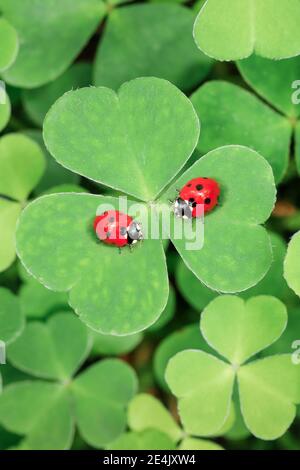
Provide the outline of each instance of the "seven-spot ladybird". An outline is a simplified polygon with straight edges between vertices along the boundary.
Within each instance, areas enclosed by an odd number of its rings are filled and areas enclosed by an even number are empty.
[[[141,229],[141,225],[129,216],[121,212],[114,210],[108,210],[94,219],[94,229],[98,238],[106,244],[114,245],[120,248],[127,245],[131,246],[144,238]]]
[[[204,209],[204,213],[210,212],[218,203],[218,198],[220,194],[220,188],[217,182],[211,178],[203,177],[199,177],[188,181],[185,185],[179,192],[179,194],[174,204],[174,212],[176,216],[188,219],[198,216],[197,211],[197,205],[203,204]]]

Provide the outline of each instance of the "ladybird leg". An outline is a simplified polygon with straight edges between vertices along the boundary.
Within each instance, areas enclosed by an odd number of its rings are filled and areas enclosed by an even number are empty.
[[[130,243],[129,248],[130,253],[132,253],[133,248],[131,244]]]
[[[119,253],[120,256],[122,253],[121,247],[118,247]]]

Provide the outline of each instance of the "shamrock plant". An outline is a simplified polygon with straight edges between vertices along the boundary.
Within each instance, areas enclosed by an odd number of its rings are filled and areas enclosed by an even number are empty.
[[[187,449],[192,450],[222,450],[222,447],[212,441],[190,437],[185,435],[169,412],[158,399],[148,394],[139,394],[134,397],[129,404],[128,409],[128,423],[130,430],[108,446],[108,449],[113,449],[117,450],[126,449],[135,449],[144,448],[146,441],[150,442],[151,447],[147,446],[147,448],[156,449],[176,449],[183,450]]]
[[[18,52],[19,46],[19,39],[17,33],[15,29],[6,19],[1,17],[0,20],[0,42],[2,46],[0,54],[0,72],[1,72],[8,68],[12,65],[16,58]]]
[[[300,54],[300,34],[298,26],[298,21],[300,13],[300,6],[298,0],[283,0],[279,2],[275,0],[206,0],[197,17],[194,27],[194,36],[197,46],[208,55],[219,60],[235,60],[248,57],[254,52],[261,56],[273,59],[282,59],[295,56]]]
[[[267,274],[262,280],[253,287],[239,294],[244,298],[260,295],[268,295],[277,297],[288,306],[293,307],[297,306],[298,302],[297,298],[287,284],[283,276],[283,264],[286,253],[286,244],[283,239],[271,231],[270,238],[273,250],[273,262]],[[189,271],[181,260],[177,265],[176,272],[176,282],[181,294],[190,305],[196,310],[201,312],[206,307],[209,302],[215,298],[218,294],[200,283],[190,270]]]
[[[191,33],[194,16],[192,12],[186,8],[178,5],[169,4],[129,5],[113,11],[119,1],[107,3],[101,0],[35,0],[0,0],[0,8],[4,21],[9,23],[16,31],[20,48],[16,60],[2,74],[7,83],[29,89],[43,86],[65,72],[103,21],[108,16],[104,31],[104,37],[100,44],[95,61],[94,76],[95,83],[118,88],[124,81],[149,74],[172,80],[177,85],[189,89],[202,80],[207,74],[210,68],[211,60],[197,51]],[[49,41],[51,41],[51,54],[49,54]],[[7,42],[9,37],[5,31]],[[160,60],[163,55],[165,60]]]
[[[26,202],[29,195],[40,179],[45,168],[45,162],[43,153],[39,145],[26,136],[19,134],[7,134],[0,139],[0,219],[1,223],[0,240],[0,271],[4,270],[15,260],[15,229],[17,220]]]
[[[295,157],[299,173],[300,171],[300,131],[299,133],[300,125],[298,118],[300,117],[299,100],[299,82],[298,84],[300,65],[300,58],[298,57],[280,61],[274,61],[261,58],[261,57],[254,56],[246,60],[240,61],[237,64],[240,71],[246,82],[265,100],[284,116],[283,120],[279,126],[276,133],[280,132],[281,140],[285,141],[282,128],[288,126],[292,134],[292,138],[295,143]]]
[[[265,104],[252,94],[236,85],[223,81],[218,80],[209,82],[202,86],[192,95],[191,100],[198,114],[201,118],[202,128],[201,138],[198,144],[198,149],[201,153],[205,153],[219,146],[233,144],[245,145],[262,154],[268,161],[272,167],[276,183],[281,181],[287,169],[289,158],[289,150],[292,133],[292,127],[289,119],[282,116]],[[231,103],[237,103],[233,109]]]
[[[8,349],[9,361],[17,368],[36,378],[35,380],[25,380],[6,386],[0,398],[0,423],[6,430],[25,437],[19,446],[24,449],[68,449],[72,444],[75,425],[86,442],[96,447],[102,447],[122,433],[126,424],[125,407],[136,391],[136,378],[132,369],[119,359],[108,359],[96,362],[81,373],[77,372],[88,355],[91,347],[91,337],[87,329],[75,316],[68,313],[57,313],[45,323],[31,322],[27,324],[23,333]]]
[[[1,287],[0,290],[0,353],[1,363],[6,361],[6,351],[7,345],[15,341],[17,337],[21,334],[24,328],[25,323],[23,314],[20,307],[20,303],[18,299],[7,289]],[[1,389],[1,374],[0,376],[0,391]],[[8,317],[7,312],[10,312]]]
[[[259,225],[267,219],[275,203],[275,185],[271,167],[259,154],[245,147],[231,146],[218,149],[203,157],[185,172],[163,193],[164,189],[176,175],[193,152],[199,137],[199,121],[189,100],[175,87],[165,80],[154,78],[139,78],[123,85],[118,94],[106,88],[85,88],[67,93],[54,104],[47,116],[44,125],[44,138],[49,151],[57,161],[67,168],[95,181],[112,187],[140,200],[145,211],[158,217],[162,207],[167,207],[174,226],[183,226],[184,222],[173,217],[168,199],[174,199],[177,187],[181,187],[186,181],[200,174],[218,179],[222,189],[222,206],[208,216],[205,226],[205,242],[202,250],[188,250],[184,239],[179,240],[170,232],[170,238],[186,264],[203,282],[212,288],[225,292],[241,291],[253,285],[265,275],[271,264],[272,252],[267,232]],[[124,250],[121,257],[117,250],[97,242],[92,226],[98,207],[107,204],[117,208],[117,198],[83,194],[54,194],[37,199],[24,210],[20,219],[17,236],[18,253],[27,270],[46,286],[57,291],[69,291],[69,303],[84,322],[97,331],[108,334],[131,334],[146,328],[156,321],[163,310],[168,298],[168,282],[164,252],[160,239],[149,238],[132,253]],[[260,201],[253,200],[251,191],[253,183],[261,197]],[[137,212],[135,201],[128,200],[128,213]],[[33,240],[33,234],[38,232],[43,218],[43,232]],[[114,293],[120,284],[122,288],[117,298]],[[243,263],[247,265],[247,270],[240,271]]]
[[[284,268],[285,277],[289,285],[295,292],[300,297],[300,273],[299,264],[298,259],[299,261],[300,247],[300,232],[297,232],[293,237],[290,242],[288,248],[287,254],[285,259]]]
[[[184,428],[187,432],[197,435],[213,435],[221,429],[229,414],[234,386],[237,381],[243,419],[250,432],[261,439],[276,439],[284,433],[296,416],[296,404],[300,403],[300,368],[292,362],[290,354],[275,355],[248,362],[250,358],[277,340],[285,329],[287,321],[287,314],[285,306],[277,298],[266,296],[253,297],[246,301],[234,296],[222,296],[213,300],[202,313],[200,325],[202,334],[209,345],[228,361],[228,363],[204,351],[188,349],[177,354],[169,362],[166,373],[166,380],[172,391],[179,399],[179,411]]]

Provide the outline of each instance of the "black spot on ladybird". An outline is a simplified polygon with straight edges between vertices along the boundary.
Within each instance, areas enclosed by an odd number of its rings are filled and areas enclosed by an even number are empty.
[[[188,186],[186,187],[191,187],[193,185],[190,183],[186,185]]]
[[[196,200],[193,198],[189,198],[189,202],[192,203]]]
[[[211,203],[211,199],[209,198],[205,198],[204,202],[206,203],[204,204],[210,204]]]
[[[112,223],[114,222],[115,218],[113,216],[109,218],[109,222]]]
[[[197,186],[196,184],[196,188],[199,192],[200,191],[203,189],[203,185],[199,184]]]
[[[120,230],[120,234],[123,236],[125,236],[127,231],[126,227],[121,227]]]

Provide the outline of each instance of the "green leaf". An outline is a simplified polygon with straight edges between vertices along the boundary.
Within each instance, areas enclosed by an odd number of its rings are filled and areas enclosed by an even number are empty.
[[[179,399],[178,410],[185,429],[189,433],[196,435],[210,435],[220,433],[232,410],[231,401],[233,397],[237,404],[236,395],[232,396],[235,378],[237,375],[239,396],[243,418],[248,429],[257,437],[264,439],[276,439],[284,433],[295,417],[296,411],[295,405],[300,403],[300,368],[291,354],[273,356],[241,366],[241,363],[276,339],[284,327],[286,317],[285,306],[275,298],[263,296],[248,300],[245,307],[244,301],[237,297],[223,296],[214,300],[202,314],[201,329],[209,344],[230,360],[231,364],[223,362],[213,356],[202,351],[186,350],[179,353],[170,360],[166,372],[166,379],[173,394]]]
[[[45,324],[37,322],[31,322],[27,324],[23,333],[8,349],[8,356],[11,363],[16,367],[30,374],[43,378],[64,381],[69,380],[80,366],[88,354],[90,347],[90,343],[88,333],[86,328],[75,316],[70,313],[62,313],[54,315]]]
[[[294,419],[296,414],[296,408],[295,403],[300,403],[300,367],[292,363],[291,354],[274,356],[263,359],[244,366],[238,372],[238,378],[240,391],[241,409],[246,425],[255,436],[261,439],[275,439],[284,434]]]
[[[169,288],[169,294],[168,301],[161,315],[157,321],[148,329],[148,332],[155,332],[161,329],[165,326],[171,321],[174,316],[176,307],[176,297],[174,289],[170,283]]]
[[[214,150],[203,157],[184,173],[164,195],[164,202],[175,197],[176,188],[181,188],[187,181],[200,175],[213,178],[220,184],[221,190],[220,206],[205,217],[204,232],[204,246],[200,249],[191,250],[187,245],[190,240],[176,238],[171,233],[171,239],[186,265],[203,283],[212,289],[224,292],[236,292],[245,290],[254,285],[263,278],[271,265],[272,253],[269,237],[265,229],[257,224],[263,223],[269,216],[274,205],[276,191],[271,166],[258,154],[249,148],[238,146],[228,146]],[[174,229],[182,233],[185,221],[181,219],[174,219]],[[253,187],[260,198],[253,197]]]
[[[287,320],[287,313],[285,305],[276,298],[268,296],[253,297],[246,302],[236,296],[219,296],[210,303],[202,313],[200,326],[202,334],[210,346],[216,350],[234,365],[239,365],[243,363],[251,357],[267,347],[278,339],[286,328]]]
[[[185,91],[194,87],[205,78],[211,68],[212,60],[198,52],[191,34],[195,14],[185,7],[173,4],[139,4],[115,10],[110,14],[97,52],[94,72],[95,84],[111,87],[116,90],[125,82],[138,77],[153,76],[166,79]]]
[[[292,103],[292,94],[296,91],[292,87],[293,83],[299,79],[300,65],[300,57],[296,57],[284,60],[276,61],[267,59],[254,55],[247,59],[237,63],[238,68],[244,79],[259,95],[284,114],[292,118],[298,117],[300,113],[300,107]]]
[[[213,356],[202,351],[190,350],[186,350],[177,354],[169,361],[166,372],[166,380],[173,394],[177,396],[179,400],[178,409],[185,431],[196,436],[214,435],[222,428],[229,414],[231,403],[231,399],[234,380],[235,375],[232,367],[226,364]]]
[[[146,201],[153,200],[181,168],[192,153],[197,143],[199,135],[199,122],[191,103],[175,86],[165,80],[154,78],[139,78],[126,83],[120,89],[118,95],[108,88],[85,88],[67,93],[55,103],[47,115],[44,125],[44,138],[48,149],[59,163],[77,173]],[[94,128],[98,129],[95,137]]]
[[[125,430],[126,422],[125,406],[132,398],[136,392],[137,382],[135,374],[129,366],[119,360],[113,359],[108,359],[90,367],[79,376],[72,384],[71,388],[75,402],[75,413],[80,434],[86,442],[95,447],[102,447],[113,441]]]
[[[247,299],[254,296],[263,295],[268,295],[277,297],[283,302],[287,304],[294,305],[297,298],[287,284],[283,276],[283,263],[286,252],[286,243],[278,234],[270,232],[270,238],[273,251],[273,261],[269,270],[265,277],[255,286],[241,293],[241,297]],[[181,294],[187,302],[198,311],[202,311],[210,301],[214,299],[218,294],[205,286],[199,280],[185,265],[182,260],[177,263],[176,276],[176,280],[177,286]]]
[[[266,355],[274,354],[293,353],[293,346],[297,343],[299,339],[300,323],[300,311],[299,306],[288,309],[288,322],[287,327],[282,335],[279,340],[264,351]],[[297,354],[296,350],[295,348],[295,354]]]
[[[300,250],[300,232],[297,232],[292,238],[289,244],[284,264],[284,275],[287,282],[290,288],[294,290],[294,292],[300,297],[300,266],[299,262]]]
[[[107,450],[175,450],[175,445],[169,437],[165,434],[157,430],[150,429],[139,433],[135,432],[128,432],[123,434],[116,440],[107,446]]]
[[[0,233],[0,272],[6,270],[13,262],[16,256],[15,249],[15,232],[17,221],[21,211],[21,207],[20,204],[3,199],[0,198],[0,224],[1,228]]]
[[[25,381],[7,386],[0,397],[0,422],[5,428],[11,432],[22,435],[26,435],[23,445],[27,448],[35,450],[60,449],[65,449],[70,447],[73,438],[74,428],[73,422],[70,411],[71,407],[66,391],[63,386],[51,383],[36,381],[35,382]]]
[[[42,175],[45,168],[45,163],[42,151],[38,144],[26,136],[19,134],[7,134],[0,139],[0,194],[4,195],[19,201],[24,201],[38,182]]]
[[[276,297],[286,304],[295,304],[296,297],[288,286],[283,276],[283,264],[287,248],[286,243],[278,234],[270,232],[270,237],[273,250],[273,262],[266,276],[255,286],[240,294],[244,298],[260,295],[268,295]]]
[[[219,60],[235,60],[245,58],[255,52],[259,55],[272,59],[281,59],[299,55],[300,51],[300,33],[298,25],[298,20],[300,13],[300,5],[298,0],[266,0],[262,1],[258,0],[208,0],[201,9],[195,22],[194,29],[194,38],[199,48],[208,55]]]
[[[74,89],[80,88],[91,84],[91,64],[78,62],[72,66],[57,79],[42,87],[32,90],[25,90],[23,94],[23,105],[28,115],[35,124],[39,126],[42,126],[45,117],[48,111],[57,99],[61,97],[64,93]]]
[[[26,317],[32,318],[41,319],[56,311],[62,310],[68,308],[68,297],[66,293],[62,292],[55,292],[48,289],[31,277],[29,281],[21,286],[19,293],[19,298],[22,306],[22,310]]]
[[[11,105],[9,97],[5,91],[4,93],[1,87],[0,92],[0,131],[4,129],[9,121],[11,113]]]
[[[12,85],[24,88],[31,88],[38,87],[54,79],[64,72],[73,61],[92,35],[104,14],[105,8],[101,0],[77,0],[75,5],[73,0],[33,0],[0,0],[0,7],[4,17],[14,26],[20,39],[20,49],[16,61],[4,74],[5,80]]]
[[[221,81],[210,81],[200,88],[192,95],[191,99],[196,111],[201,118],[202,128],[198,148],[202,154],[224,145],[235,144],[248,146],[265,157],[272,167],[276,181],[280,181],[283,177],[288,165],[290,143],[292,128],[288,120],[280,115],[247,91],[233,84]]]
[[[67,183],[59,185],[50,188],[43,192],[44,196],[45,195],[61,193],[85,193],[87,192],[85,188],[82,188],[82,187],[75,184]]]
[[[44,154],[46,162],[46,167],[43,175],[35,189],[35,193],[39,195],[57,186],[64,184],[78,184],[80,179],[79,175],[73,173],[58,164],[55,160],[49,153],[46,149],[41,131],[35,129],[31,129],[26,131],[26,135],[32,139],[39,144]]]
[[[17,33],[14,27],[7,21],[4,18],[0,18],[0,41],[1,45],[0,60],[0,70],[2,71],[10,67],[15,60],[18,52],[19,46],[19,42]]]
[[[154,371],[156,380],[163,389],[168,390],[168,386],[165,380],[165,373],[168,362],[174,355],[186,349],[201,349],[207,352],[212,352],[212,349],[207,344],[200,333],[199,324],[191,324],[180,329],[172,333],[160,342],[155,352],[154,359]]]
[[[193,437],[186,437],[181,443],[179,447],[179,450],[213,450],[224,450],[220,445],[208,440],[192,438]]]
[[[190,271],[181,259],[177,265],[175,274],[176,276],[176,283],[180,293],[186,301],[189,304],[198,311],[202,311],[205,306],[218,295],[215,291],[213,291],[207,287],[195,276],[191,270]]]
[[[141,333],[130,335],[122,336],[106,335],[98,333],[94,333],[94,342],[92,350],[93,355],[116,356],[120,355],[127,354],[136,348],[138,344],[142,341],[143,337]]]
[[[300,173],[300,122],[298,122],[295,128],[295,154],[296,162],[298,170],[298,173]]]
[[[168,435],[173,442],[177,442],[181,438],[182,432],[177,424],[171,415],[158,399],[148,394],[140,394],[135,396],[129,405],[128,412],[128,424],[132,431],[140,432],[149,429],[156,429]]]
[[[7,289],[0,287],[0,340],[1,340],[8,344],[15,340],[21,333],[24,327],[24,318],[20,308],[19,300]]]
[[[123,335],[136,333],[146,328],[156,321],[164,308],[168,297],[168,283],[164,253],[160,241],[148,239],[131,253],[124,248],[121,256],[116,248],[100,243],[94,233],[92,225],[98,206],[102,204],[109,204],[117,208],[117,199],[86,194],[75,194],[70,193],[45,196],[28,205],[21,215],[17,233],[18,254],[26,268],[45,285],[52,290],[69,291],[69,302],[81,319],[93,329],[102,333]],[[122,289],[116,297],[115,293],[116,287],[122,285]],[[43,219],[43,232],[40,234],[40,223]],[[38,233],[40,237],[34,237],[33,233]]]

